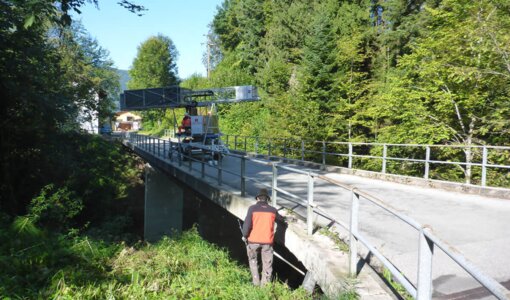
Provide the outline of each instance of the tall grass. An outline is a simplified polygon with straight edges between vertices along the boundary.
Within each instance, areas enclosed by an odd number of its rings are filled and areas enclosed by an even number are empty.
[[[140,243],[130,246],[123,243],[110,243],[73,233],[66,235],[53,235],[43,231],[24,230],[28,228],[26,224],[22,227],[14,227],[0,230],[0,291],[0,298],[9,297],[15,299],[170,299],[306,299],[310,298],[303,289],[291,290],[284,284],[279,281],[261,288],[252,287],[249,271],[229,258],[228,252],[203,240],[194,229],[174,238],[165,238],[155,244]]]

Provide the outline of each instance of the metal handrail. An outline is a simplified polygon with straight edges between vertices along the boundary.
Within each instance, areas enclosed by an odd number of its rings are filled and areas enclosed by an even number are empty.
[[[246,179],[266,186],[270,186],[254,178],[246,177],[244,164],[248,161],[273,167],[272,187],[273,191],[272,204],[277,206],[277,192],[301,201],[297,202],[287,199],[302,206],[307,206],[306,222],[308,235],[313,235],[313,213],[319,210],[313,199],[314,179],[321,179],[351,192],[352,199],[351,203],[350,224],[348,229],[349,233],[349,271],[352,276],[357,276],[357,260],[358,250],[357,241],[362,244],[379,259],[382,264],[390,271],[393,276],[411,295],[419,300],[426,299],[431,299],[432,291],[432,262],[435,246],[439,248],[498,299],[510,299],[510,292],[495,280],[484,273],[466,258],[446,242],[434,235],[431,229],[418,223],[413,219],[401,213],[380,199],[368,193],[359,190],[329,177],[313,172],[305,171],[287,166],[279,165],[279,162],[269,162],[231,153],[225,155],[241,159],[241,172],[237,173],[225,170],[221,167],[211,166],[218,170],[217,182],[221,185],[221,171],[241,177],[241,195],[244,196],[246,188],[245,183]],[[364,199],[386,211],[417,230],[419,234],[418,278],[416,287],[400,272],[394,264],[387,258],[358,231],[358,225],[359,203],[360,199]],[[277,185],[278,179],[278,169],[299,173],[308,177],[307,199],[304,199],[281,188]],[[161,157],[161,144],[160,139],[134,134],[128,137],[131,143],[139,145],[141,149],[145,150],[157,157]],[[178,146],[178,153],[180,157],[187,157],[189,161],[189,171],[193,170],[191,161],[200,162],[201,166],[202,177],[204,177],[204,160],[198,160],[182,153]],[[165,152],[166,140],[163,144],[163,158],[166,158]],[[331,220],[345,227],[340,221],[331,218]],[[170,150],[176,144],[169,141]],[[157,143],[158,149],[154,148]]]
[[[296,159],[304,161],[307,154],[320,154],[322,158],[321,165],[326,166],[326,156],[348,157],[348,169],[353,169],[353,159],[356,158],[382,160],[381,172],[387,174],[387,161],[394,161],[418,163],[424,164],[423,174],[423,178],[429,179],[430,165],[455,165],[461,167],[481,167],[481,177],[479,185],[483,187],[487,186],[487,171],[489,168],[496,169],[510,169],[510,165],[489,163],[489,150],[499,150],[510,151],[510,146],[472,145],[445,145],[423,144],[405,144],[383,143],[351,142],[330,142],[300,139],[290,138],[265,138],[249,136],[231,135],[225,135],[226,143],[230,147],[229,141],[234,140],[234,150],[247,152],[248,147],[247,140],[255,140],[252,148],[256,154],[266,155],[270,157],[282,157],[274,155],[275,149],[280,149],[283,153],[283,157],[287,158],[289,152],[298,151],[300,155]],[[431,159],[431,148],[471,149],[473,151],[481,151],[476,155],[481,155],[480,162],[474,161],[459,161],[437,160]],[[406,158],[387,156],[388,147],[405,147],[420,148],[425,151],[425,157],[421,159],[417,158]],[[368,146],[383,147],[382,152],[382,156],[376,155],[371,155],[355,154],[354,150],[355,146]],[[327,151],[327,145],[341,145],[348,146],[348,153],[339,153]],[[305,145],[315,145],[320,143],[323,149],[319,150],[306,148]],[[260,151],[260,141],[266,141],[264,144],[267,149],[267,154]],[[288,147],[289,142],[301,144],[301,148]],[[466,178],[466,184],[472,185],[470,177]],[[239,140],[241,140],[241,147],[238,149]],[[281,143],[274,143],[279,140]]]

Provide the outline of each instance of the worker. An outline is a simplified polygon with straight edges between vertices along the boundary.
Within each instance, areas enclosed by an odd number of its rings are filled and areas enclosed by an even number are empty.
[[[266,189],[262,188],[255,198],[257,202],[253,205],[249,207],[243,226],[243,241],[247,242],[247,251],[250,269],[252,276],[252,281],[255,286],[264,285],[271,281],[273,257],[274,225],[276,220],[284,221],[283,217],[279,215],[277,209],[268,204],[270,198]],[[259,276],[258,252],[261,252],[262,266],[262,274]]]
[[[181,126],[179,126],[178,130],[180,134],[183,133],[189,134],[191,130],[191,118],[189,114],[189,113],[186,112],[181,122]]]

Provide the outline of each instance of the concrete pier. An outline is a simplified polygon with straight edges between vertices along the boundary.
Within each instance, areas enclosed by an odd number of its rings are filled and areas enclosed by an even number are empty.
[[[183,190],[172,180],[165,174],[159,171],[146,163],[145,172],[145,201],[144,224],[144,240],[151,242],[155,242],[165,235],[171,235],[175,232],[181,232],[183,224]]]

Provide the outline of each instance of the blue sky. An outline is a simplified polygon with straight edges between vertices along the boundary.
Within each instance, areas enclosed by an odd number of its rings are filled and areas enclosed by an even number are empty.
[[[110,51],[110,56],[113,60],[117,68],[125,70],[129,69],[137,53],[137,47],[150,36],[160,33],[171,38],[179,53],[177,64],[180,78],[185,78],[194,73],[205,75],[206,69],[202,62],[202,57],[206,49],[205,43],[206,39],[205,35],[208,31],[208,24],[212,22],[213,17],[223,0],[140,0],[133,2],[143,5],[148,9],[143,16],[139,17],[118,5],[118,1],[108,0],[101,0],[99,4],[99,11],[94,5],[88,4],[82,8],[82,15],[74,14],[74,19],[81,19],[84,26],[92,36],[96,38],[101,46]]]

